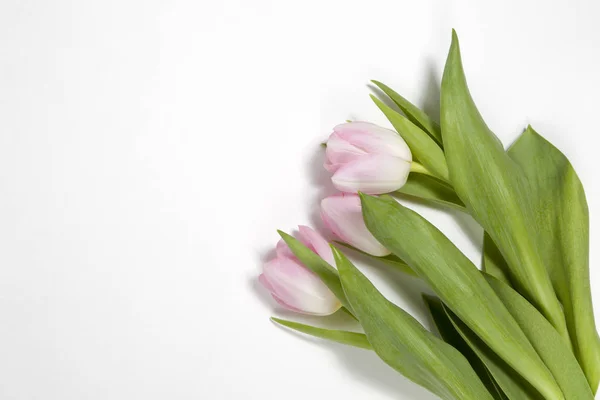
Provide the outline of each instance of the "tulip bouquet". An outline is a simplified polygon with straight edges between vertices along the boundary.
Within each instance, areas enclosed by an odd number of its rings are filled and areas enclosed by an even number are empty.
[[[594,320],[589,279],[588,211],[583,187],[566,156],[529,126],[507,150],[485,124],[469,93],[463,69],[458,40],[454,33],[442,80],[440,116],[429,116],[382,83],[374,82],[389,98],[386,103],[372,97],[396,131],[363,122],[349,122],[336,127],[326,143],[326,169],[331,172],[333,185],[342,193],[321,201],[321,217],[338,241],[421,279],[436,294],[423,296],[436,329],[428,330],[406,312],[386,299],[340,250],[310,228],[301,226],[298,239],[282,232],[275,258],[266,264],[259,280],[281,306],[299,313],[327,316],[341,309],[358,321],[363,332],[326,329],[274,318],[275,322],[306,334],[374,351],[390,367],[443,399],[463,400],[520,399],[574,400],[593,399],[600,379],[600,343]],[[422,216],[400,204],[395,198],[406,196],[469,213],[484,229],[482,269],[478,269],[448,238]]]

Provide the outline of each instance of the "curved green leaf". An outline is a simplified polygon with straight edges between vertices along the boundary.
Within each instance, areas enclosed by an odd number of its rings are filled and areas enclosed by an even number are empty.
[[[367,227],[380,243],[406,262],[467,325],[497,354],[538,390],[549,400],[564,398],[554,379],[537,354],[514,319],[475,266],[454,244],[435,227],[417,213],[399,204],[392,199],[378,198],[361,194],[363,214]]]
[[[375,352],[390,366],[414,382],[424,387],[445,400],[493,400],[467,361],[458,351],[429,332],[410,315],[383,297],[364,275],[358,271],[342,253],[334,249],[334,254],[344,290]]]
[[[510,285],[509,272],[509,268],[500,251],[487,232],[484,232],[482,262],[482,270],[487,273]]]
[[[404,186],[393,194],[403,195],[412,198],[420,199],[457,210],[466,211],[465,207],[452,188],[438,179],[423,174],[415,173],[410,173],[407,181]]]
[[[563,312],[537,248],[535,222],[532,208],[528,199],[529,195],[525,180],[518,166],[506,153],[500,141],[487,126],[475,105],[468,89],[463,69],[458,40],[454,31],[452,42],[443,76],[441,98],[441,117],[442,133],[452,185],[473,216],[491,236],[509,266],[511,282],[549,319],[565,339],[569,337]]]
[[[344,242],[335,241],[333,242],[337,244],[359,253],[364,256],[392,267],[397,270],[404,273],[413,276],[417,276],[408,265],[398,257],[392,254],[385,256],[380,257],[372,255],[363,251]]]
[[[442,145],[442,140],[441,129],[438,123],[437,123],[424,112],[393,90],[384,84],[375,80],[370,81],[377,86],[399,107],[409,120],[429,134],[441,147]]]
[[[423,299],[428,307],[434,323],[443,340],[458,350],[469,362],[485,386],[495,399],[502,400],[506,398],[496,383],[485,365],[465,341],[457,331],[448,316],[441,300],[435,296],[423,295]]]
[[[332,341],[351,346],[371,350],[372,348],[365,334],[347,331],[326,329],[312,326],[292,321],[290,321],[272,317],[271,320],[281,325],[299,332],[315,337]]]
[[[527,178],[529,198],[536,212],[538,245],[544,262],[549,271],[555,289],[563,305],[574,350],[581,365],[594,392],[597,390],[600,377],[600,341],[595,324],[589,278],[589,225],[588,208],[583,187],[576,173],[567,158],[555,147],[536,132],[530,126],[509,149],[508,153],[514,161],[518,163]]]
[[[459,334],[466,342],[484,364],[496,382],[508,399],[513,400],[543,400],[543,396],[536,390],[512,368],[499,357],[471,330],[450,310],[447,307],[443,306],[445,312],[452,324]]]
[[[593,400],[594,396],[584,374],[575,357],[562,338],[550,323],[524,298],[506,284],[491,276],[484,274],[485,278],[506,306],[534,347],[541,358],[554,376],[566,399],[581,400]]]
[[[385,115],[399,135],[406,141],[414,157],[428,169],[432,173],[437,177],[447,182],[449,178],[448,169],[443,151],[429,135],[402,115],[386,105],[375,96],[371,95],[372,99]]]

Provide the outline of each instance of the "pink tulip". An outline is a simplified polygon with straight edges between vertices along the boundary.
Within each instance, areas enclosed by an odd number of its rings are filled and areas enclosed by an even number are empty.
[[[405,184],[409,174],[412,161],[412,155],[408,146],[402,138],[395,132],[367,122],[349,122],[335,127],[327,142],[325,169],[333,173],[332,180],[334,186],[342,192],[353,193],[362,192],[370,194],[388,193],[399,189]]]
[[[331,196],[323,199],[321,203],[321,215],[324,222],[332,232],[335,235],[342,241],[347,243],[358,249],[374,256],[379,257],[389,255],[391,252],[387,249],[370,233],[365,224],[363,218],[360,199],[358,195],[352,194],[341,194],[343,195]]]
[[[271,294],[274,299],[285,308],[300,313],[314,315],[330,315],[337,311],[341,306],[340,302],[326,285],[321,281],[319,277],[303,265],[293,254],[285,242],[281,241],[277,245],[275,258],[264,265],[263,272],[259,277],[260,282]],[[327,241],[315,231],[305,226],[299,226],[299,240],[331,265],[335,265],[332,252]]]
[[[299,240],[310,249],[331,265],[336,266],[331,248],[328,242],[318,233],[309,227],[300,225],[298,231]],[[291,258],[295,257],[283,239],[282,239],[277,243],[276,250],[277,255],[280,256]]]

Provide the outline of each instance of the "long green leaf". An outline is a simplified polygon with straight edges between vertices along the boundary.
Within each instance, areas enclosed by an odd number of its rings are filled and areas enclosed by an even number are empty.
[[[440,299],[434,296],[423,295],[423,299],[428,307],[434,323],[443,340],[454,347],[466,358],[490,393],[497,400],[503,400],[506,398],[496,383],[485,365],[465,341],[457,331],[448,316]]]
[[[417,276],[410,268],[406,263],[396,256],[392,254],[385,256],[380,257],[374,256],[359,249],[346,243],[338,241],[333,241],[338,245],[345,247],[353,251],[355,251],[368,258],[372,260],[377,261],[392,267],[396,270],[412,276]]]
[[[316,327],[292,321],[290,321],[272,317],[271,320],[281,325],[299,332],[310,335],[315,337],[324,339],[355,347],[372,350],[372,348],[365,334],[339,330],[334,330]]]
[[[432,173],[437,177],[447,182],[449,178],[448,169],[443,151],[431,137],[408,119],[385,104],[375,96],[371,95],[372,99],[385,115],[392,125],[409,146],[414,157],[420,162]]]
[[[349,312],[353,314],[353,310],[347,300],[341,284],[340,278],[337,270],[325,261],[301,242],[285,232],[277,231],[295,256],[308,268],[317,275],[318,275],[323,282],[333,293],[342,304]]]
[[[454,244],[435,227],[417,213],[399,204],[391,198],[387,200],[361,194],[363,215],[367,227],[379,242],[407,263],[466,324],[496,353],[548,399],[563,399],[562,394],[555,381],[509,312],[475,266]]]
[[[358,271],[342,253],[334,249],[334,254],[345,292],[375,352],[389,365],[414,382],[424,387],[445,400],[493,400],[467,361],[456,349],[440,340],[425,329],[410,315],[384,298],[362,273]]]
[[[513,400],[543,400],[541,394],[537,391],[512,368],[499,357],[471,330],[450,310],[447,307],[443,306],[446,314],[454,327],[461,336],[484,364],[496,382],[508,399]]]
[[[428,133],[441,147],[442,145],[442,140],[441,129],[438,123],[437,123],[424,112],[393,90],[384,84],[375,80],[370,81],[380,88],[402,111],[408,118],[412,122]]]
[[[487,126],[475,105],[468,89],[463,69],[457,35],[454,31],[442,82],[441,105],[441,122],[443,139],[452,185],[473,216],[490,235],[510,267],[511,281],[552,323],[568,341],[568,333],[563,312],[537,248],[534,215],[528,200],[529,195],[525,180],[518,166],[506,153],[500,141]]]
[[[482,270],[510,285],[509,272],[509,268],[500,251],[487,232],[484,232],[482,263]]]
[[[407,181],[404,186],[393,194],[398,195],[405,196],[409,198],[418,199],[462,211],[466,211],[465,207],[452,188],[446,184],[432,177],[423,174],[411,173]]]
[[[574,355],[554,328],[529,302],[506,284],[491,276],[484,275],[488,282],[506,306],[534,347],[539,355],[553,375],[564,394],[566,399],[581,400],[593,400],[594,396],[585,376]]]
[[[589,222],[587,202],[582,184],[568,159],[555,147],[536,132],[529,126],[507,152],[520,166],[527,178],[529,198],[536,212],[538,245],[544,262],[548,269],[557,294],[563,305],[574,350],[592,388],[596,392],[600,378],[600,342],[595,324],[589,279]]]

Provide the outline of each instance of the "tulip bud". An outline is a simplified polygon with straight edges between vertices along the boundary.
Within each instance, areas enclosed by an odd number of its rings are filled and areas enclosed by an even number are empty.
[[[303,265],[293,254],[285,242],[281,241],[276,246],[276,257],[264,265],[263,272],[259,277],[259,281],[271,294],[274,299],[285,308],[299,313],[323,316],[333,314],[341,307],[341,303],[319,277]],[[331,265],[335,265],[332,251],[327,241],[315,231],[305,226],[299,226],[299,240]]]
[[[335,235],[341,240],[366,253],[379,257],[389,255],[391,252],[380,243],[376,239],[367,228],[364,222],[362,213],[361,202],[359,196],[354,194],[341,194],[343,195],[331,196],[323,199],[321,203],[321,215],[324,222],[332,232]]]
[[[370,194],[379,194],[392,192],[397,190],[405,184],[410,172],[412,157],[410,149],[400,135],[393,131],[367,122],[349,122],[335,127],[327,142],[325,169],[333,173],[332,180],[334,186],[340,191],[350,193],[364,192]]]
[[[307,247],[318,255],[330,265],[335,267],[335,262],[332,250],[328,242],[318,233],[309,227],[300,225],[298,232],[299,240]],[[283,239],[282,239],[277,243],[276,252],[278,256],[293,258],[295,257]]]

